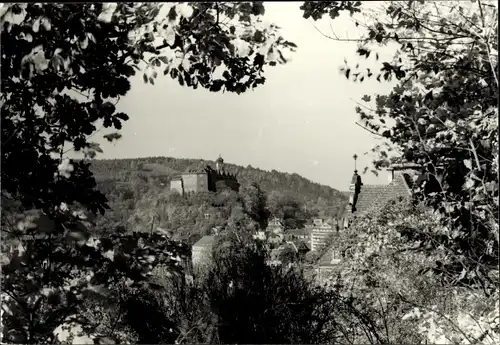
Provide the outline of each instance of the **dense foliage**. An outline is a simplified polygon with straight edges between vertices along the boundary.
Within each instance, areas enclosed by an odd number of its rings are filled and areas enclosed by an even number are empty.
[[[2,182],[2,190],[12,198],[21,199],[25,206],[49,210],[64,202],[69,205],[79,201],[94,212],[103,212],[106,207],[105,198],[95,190],[95,183],[85,161],[62,160],[69,147],[93,157],[100,147],[88,139],[100,125],[119,130],[128,117],[125,113],[116,112],[114,103],[130,89],[129,78],[138,71],[145,69],[145,80],[153,83],[159,69],[178,80],[179,84],[194,88],[198,86],[214,91],[225,90],[239,93],[264,83],[263,67],[270,62],[285,62],[281,49],[295,46],[277,35],[277,26],[264,27],[260,19],[264,12],[263,3],[205,3],[35,4],[14,4],[1,7],[2,43]],[[109,141],[117,138],[117,134],[106,136]],[[216,77],[215,71],[224,73],[222,79]]]
[[[238,198],[244,198],[252,193],[251,185],[256,184],[267,194],[266,203],[270,214],[259,218],[277,217],[283,220],[286,229],[303,227],[306,220],[315,216],[338,216],[344,208],[346,200],[343,194],[329,187],[314,183],[296,174],[280,173],[276,171],[269,172],[258,169],[227,164],[226,169],[235,174],[242,187],[240,193],[224,190],[213,193],[200,193],[183,197],[169,190],[170,179],[178,174],[209,165],[213,166],[213,162],[190,159],[179,159],[159,157],[150,158],[103,160],[92,161],[91,169],[97,177],[99,189],[106,195],[112,207],[99,222],[98,228],[102,231],[111,226],[122,225],[142,231],[152,231],[159,227],[168,231],[178,238],[195,241],[201,236],[211,233],[213,227],[224,227],[231,214]],[[253,218],[257,218],[259,211],[255,209]]]
[[[261,241],[254,241],[244,228],[235,228],[220,236],[214,249],[211,262],[189,283],[184,283],[178,280],[168,282],[166,290],[155,292],[152,300],[157,309],[163,310],[170,320],[175,320],[175,326],[168,332],[164,332],[166,340],[174,337],[176,343],[246,343],[250,342],[258,344],[271,343],[360,343],[365,339],[360,334],[356,335],[353,330],[364,330],[375,343],[378,336],[375,331],[375,325],[365,312],[355,307],[355,299],[341,296],[336,290],[327,290],[311,283],[297,266],[288,268],[266,264],[268,253]],[[154,324],[153,314],[145,313],[142,319],[143,324]],[[144,306],[150,305],[146,297],[141,302]],[[148,296],[152,293],[145,291],[144,296]],[[160,331],[166,328],[159,327]]]
[[[228,190],[184,196],[167,191],[171,176],[207,165],[203,161],[157,158],[87,162],[101,150],[90,138],[100,125],[119,130],[128,115],[116,112],[114,103],[130,89],[129,78],[141,70],[144,81],[153,84],[159,71],[187,87],[240,93],[264,83],[263,67],[287,62],[286,51],[296,47],[279,36],[276,25],[263,25],[264,6],[259,2],[220,3],[12,4],[0,6],[1,41],[2,191],[2,341],[12,343],[338,343],[495,343],[499,342],[498,285],[498,57],[497,6],[483,1],[464,2],[390,1],[371,7],[360,1],[304,2],[304,17],[319,20],[327,14],[332,20],[347,12],[366,35],[357,39],[359,56],[378,59],[377,46],[393,42],[398,48],[393,61],[383,61],[380,73],[345,64],[343,74],[359,83],[370,77],[398,82],[388,95],[366,95],[356,110],[367,130],[387,140],[373,150],[379,154],[374,168],[386,167],[393,152],[424,167],[423,185],[414,185],[415,198],[410,202],[399,200],[354,221],[349,229],[330,240],[343,260],[325,286],[315,285],[288,251],[282,251],[282,260],[293,265],[269,265],[269,247],[259,236],[271,216],[284,218],[286,228],[300,227],[310,215],[338,216],[346,200],[339,192],[307,181],[299,176],[228,165],[244,185],[239,192]],[[216,227],[221,230],[205,270],[191,270],[189,244]],[[85,159],[76,161],[64,158],[68,148],[85,153]],[[105,136],[110,141],[120,137],[118,132]]]
[[[455,264],[453,251],[443,245],[435,248],[426,243],[425,238],[437,235],[448,235],[454,229],[439,224],[439,217],[431,213],[425,207],[416,206],[409,200],[394,200],[382,209],[370,212],[366,217],[357,218],[343,236],[339,236],[333,245],[337,255],[344,258],[338,268],[339,276],[333,275],[329,283],[341,288],[343,296],[355,296],[360,304],[359,308],[371,312],[374,319],[378,320],[378,331],[387,343],[400,343],[412,339],[413,344],[425,339],[433,343],[495,343],[499,341],[500,331],[498,324],[498,267],[485,278],[483,289],[470,289],[474,282],[467,274],[466,267],[462,267],[461,275],[457,277],[451,273]]]
[[[161,235],[122,231],[116,227],[94,239],[89,233],[94,215],[109,208],[105,196],[98,190],[87,160],[76,161],[65,158],[67,151],[73,149],[91,159],[101,148],[89,140],[99,126],[120,130],[128,115],[116,111],[115,103],[131,89],[129,79],[138,71],[144,71],[144,80],[153,84],[159,69],[183,86],[195,88],[199,86],[214,92],[222,90],[240,93],[264,83],[263,68],[267,65],[286,62],[286,48],[294,49],[295,45],[278,36],[275,24],[265,28],[260,18],[265,12],[261,2],[242,2],[238,3],[158,3],[3,4],[0,8],[2,52],[1,56],[2,176],[2,253],[2,335],[5,342],[24,343],[52,342],[61,339],[71,340],[62,328],[69,326],[95,338],[114,331],[116,327],[102,328],[99,316],[111,309],[109,320],[120,316],[113,307],[123,292],[150,284],[151,271],[158,265],[172,274],[179,271],[186,247]],[[110,141],[120,137],[116,132],[104,136]],[[89,341],[72,334],[74,343]]]
[[[351,66],[347,63],[343,70],[347,78],[360,83],[369,78],[390,80],[395,78],[398,82],[388,95],[365,95],[356,110],[368,130],[386,139],[385,143],[372,149],[379,154],[374,164],[376,168],[387,167],[391,160],[389,153],[396,152],[410,162],[421,164],[427,176],[422,185],[415,186],[415,190],[426,203],[441,213],[443,223],[455,230],[450,236],[430,236],[424,241],[436,247],[441,245],[453,250],[455,257],[454,275],[460,277],[463,265],[469,275],[481,280],[498,262],[499,235],[498,220],[498,91],[498,7],[490,2],[478,2],[450,1],[437,3],[424,1],[381,2],[379,7],[368,9],[360,2],[312,2],[303,6],[304,16],[318,19],[328,12],[333,19],[337,12],[347,10],[352,14],[356,25],[366,29],[366,34],[356,39],[359,43],[357,52],[361,57],[378,59],[377,47],[393,43],[397,48],[393,61],[382,61],[380,72]],[[362,11],[363,17],[355,16]]]
[[[364,95],[356,108],[360,125],[384,142],[371,150],[377,155],[373,167],[380,169],[400,160],[420,164],[424,178],[412,186],[416,198],[411,205],[395,204],[356,222],[350,232],[339,241],[341,252],[347,249],[341,284],[355,287],[354,296],[365,296],[365,307],[375,305],[374,314],[381,323],[387,341],[402,341],[409,332],[417,336],[412,340],[436,343],[498,343],[498,314],[495,302],[498,298],[498,256],[499,246],[498,207],[498,6],[491,1],[402,1],[380,2],[376,5],[367,2],[343,1],[339,2],[307,2],[301,7],[304,17],[319,20],[327,15],[334,20],[343,13],[349,14],[362,34],[358,37],[342,38],[331,32],[330,39],[357,42],[357,52],[360,57],[380,62],[380,70],[364,68],[362,63],[345,63],[341,70],[345,77],[354,82],[362,82],[370,78],[397,83],[388,94]],[[379,49],[390,44],[396,49],[392,61],[379,61]]]

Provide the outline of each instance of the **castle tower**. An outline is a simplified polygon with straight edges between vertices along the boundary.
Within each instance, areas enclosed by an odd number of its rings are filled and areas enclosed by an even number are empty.
[[[216,170],[220,175],[223,171],[223,169],[224,161],[221,156],[220,154],[218,158],[216,161]]]

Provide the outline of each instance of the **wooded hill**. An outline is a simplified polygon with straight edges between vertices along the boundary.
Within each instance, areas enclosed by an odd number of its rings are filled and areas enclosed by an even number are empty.
[[[149,157],[145,158],[98,160],[92,161],[91,169],[94,173],[100,190],[107,195],[111,209],[106,213],[102,227],[121,225],[128,229],[132,227],[136,230],[149,231],[161,227],[170,230],[179,237],[191,241],[208,232],[213,226],[222,225],[230,217],[234,201],[238,196],[229,192],[219,193],[204,193],[182,197],[169,191],[170,181],[175,176],[193,169],[199,169],[208,165],[215,166],[213,161],[194,159],[179,159],[167,157]],[[302,226],[307,218],[318,216],[323,217],[339,217],[347,202],[346,196],[333,188],[315,183],[297,174],[282,173],[275,170],[270,172],[249,166],[245,167],[225,163],[225,169],[236,175],[242,189],[256,182],[267,195],[267,203],[272,216],[285,217],[285,226],[289,228]]]

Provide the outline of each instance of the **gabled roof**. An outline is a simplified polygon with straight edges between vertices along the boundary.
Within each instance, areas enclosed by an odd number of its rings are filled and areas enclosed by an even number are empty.
[[[388,185],[362,185],[360,193],[358,199],[356,203],[356,209],[355,214],[364,214],[377,200],[385,191],[388,187]]]
[[[294,236],[310,236],[312,231],[310,230],[312,229],[308,229],[302,228],[304,229],[290,229],[285,231],[285,235]]]
[[[365,213],[377,209],[379,209],[386,205],[390,200],[395,199],[399,197],[407,197],[411,195],[411,189],[402,173],[396,172],[393,181],[371,202],[366,209]]]
[[[332,262],[332,255],[334,251],[334,247],[332,246],[331,246],[320,259],[318,262],[320,268],[332,268],[336,266],[338,265],[333,263]]]
[[[203,248],[203,249],[207,248],[207,249],[212,247],[215,241],[215,236],[210,236],[206,235],[208,236],[204,236],[198,241],[193,245],[193,248],[197,247],[198,248]]]
[[[374,209],[381,208],[391,200],[401,196],[407,196],[411,195],[411,190],[402,173],[396,172],[393,181],[386,185],[362,185],[360,193],[356,205],[355,215],[363,215]]]
[[[310,251],[311,250],[310,245],[308,242],[301,240],[294,240],[296,241],[291,241],[294,243],[298,250],[306,250]]]
[[[403,173],[395,171],[393,180],[387,185],[362,185],[360,193],[356,205],[356,211],[352,214],[349,208],[346,215],[348,219],[354,216],[359,216],[383,207],[391,200],[402,196],[406,197],[411,195],[411,189]],[[332,254],[334,250],[332,245],[318,261],[319,266],[325,268],[337,266],[331,263],[332,259]]]

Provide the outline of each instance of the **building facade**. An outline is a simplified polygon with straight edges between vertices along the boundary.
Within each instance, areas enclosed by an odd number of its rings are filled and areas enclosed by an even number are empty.
[[[215,236],[204,236],[192,246],[192,264],[194,271],[203,267],[210,264],[212,260],[212,252],[215,241]]]
[[[182,195],[190,193],[209,192],[214,192],[226,188],[237,191],[239,190],[240,185],[235,175],[227,171],[224,166],[224,161],[220,155],[216,162],[216,167],[214,170],[212,167],[208,166],[203,169],[190,171],[172,179],[170,183],[170,190],[175,191]]]
[[[328,219],[324,220],[324,219],[317,218],[313,220],[313,224],[310,237],[311,250],[314,251],[322,249],[328,242],[328,240],[333,234],[337,232],[337,221],[334,219]]]

